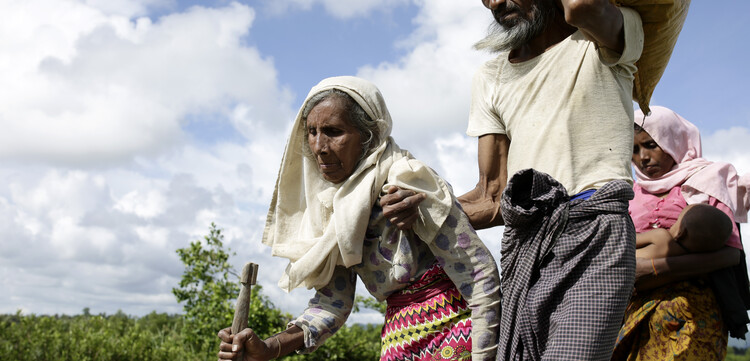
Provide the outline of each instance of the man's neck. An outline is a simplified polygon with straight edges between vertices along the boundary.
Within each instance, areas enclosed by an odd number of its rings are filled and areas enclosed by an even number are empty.
[[[527,61],[540,55],[562,41],[575,32],[577,28],[570,25],[565,22],[564,17],[561,13],[557,13],[549,22],[542,33],[527,43],[518,48],[511,51],[509,55],[509,61],[512,63],[519,63]]]

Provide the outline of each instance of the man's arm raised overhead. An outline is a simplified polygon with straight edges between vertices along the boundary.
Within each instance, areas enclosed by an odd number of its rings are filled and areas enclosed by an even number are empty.
[[[608,0],[556,0],[558,7],[562,9],[567,23],[578,28],[582,32],[591,40],[597,43],[599,46],[607,48],[618,53],[622,53],[625,45],[622,14],[618,8]]]

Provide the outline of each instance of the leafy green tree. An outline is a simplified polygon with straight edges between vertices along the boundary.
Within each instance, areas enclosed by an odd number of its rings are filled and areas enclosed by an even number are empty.
[[[172,289],[179,303],[184,303],[185,323],[183,330],[185,341],[198,351],[213,358],[218,350],[219,339],[216,335],[218,330],[231,326],[234,312],[234,303],[239,294],[239,278],[228,262],[229,256],[233,254],[230,249],[224,250],[222,231],[212,222],[208,233],[202,241],[191,242],[190,247],[178,249],[177,253],[186,268],[178,287]],[[261,293],[262,288],[259,284],[252,287],[249,309],[248,324],[259,336],[269,336],[285,329],[287,324],[291,320],[291,316],[275,308],[268,298]]]
[[[353,308],[353,312],[359,312],[361,308],[366,308],[374,310],[380,313],[385,317],[387,306],[385,302],[381,302],[372,297],[364,297],[360,295],[356,295],[354,304]]]
[[[259,337],[267,337],[282,331],[286,329],[288,322],[292,320],[292,316],[276,308],[274,304],[262,293],[262,286],[256,284],[251,291],[251,296],[249,308],[248,325]],[[231,323],[222,326],[229,327]]]
[[[172,290],[178,302],[184,303],[183,308],[185,312],[185,326],[183,330],[188,344],[207,354],[214,355],[218,350],[219,341],[216,335],[217,331],[232,324],[234,306],[232,302],[238,296],[239,286],[237,275],[232,269],[228,261],[231,250],[225,251],[223,247],[223,235],[213,222],[209,229],[209,234],[204,237],[203,241],[193,241],[188,248],[181,248],[176,251],[185,266],[185,270],[178,287]]]

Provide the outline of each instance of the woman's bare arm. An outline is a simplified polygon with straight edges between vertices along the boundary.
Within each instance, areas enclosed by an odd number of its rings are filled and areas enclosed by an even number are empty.
[[[740,258],[740,250],[732,247],[725,247],[715,252],[688,254],[687,255],[664,258],[652,259],[636,258],[636,281],[635,286],[637,290],[646,290],[655,288],[672,282],[681,281],[721,269],[739,264]]]

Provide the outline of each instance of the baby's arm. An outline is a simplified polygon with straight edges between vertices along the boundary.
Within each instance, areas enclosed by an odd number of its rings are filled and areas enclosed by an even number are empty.
[[[656,228],[648,231],[637,234],[636,241],[636,248],[642,248],[650,245],[657,244],[665,244],[669,243],[672,239],[672,235],[670,234],[669,230],[661,228]]]
[[[641,258],[660,258],[669,256],[670,244],[672,237],[667,229],[658,228],[651,230],[636,235],[636,257]]]

